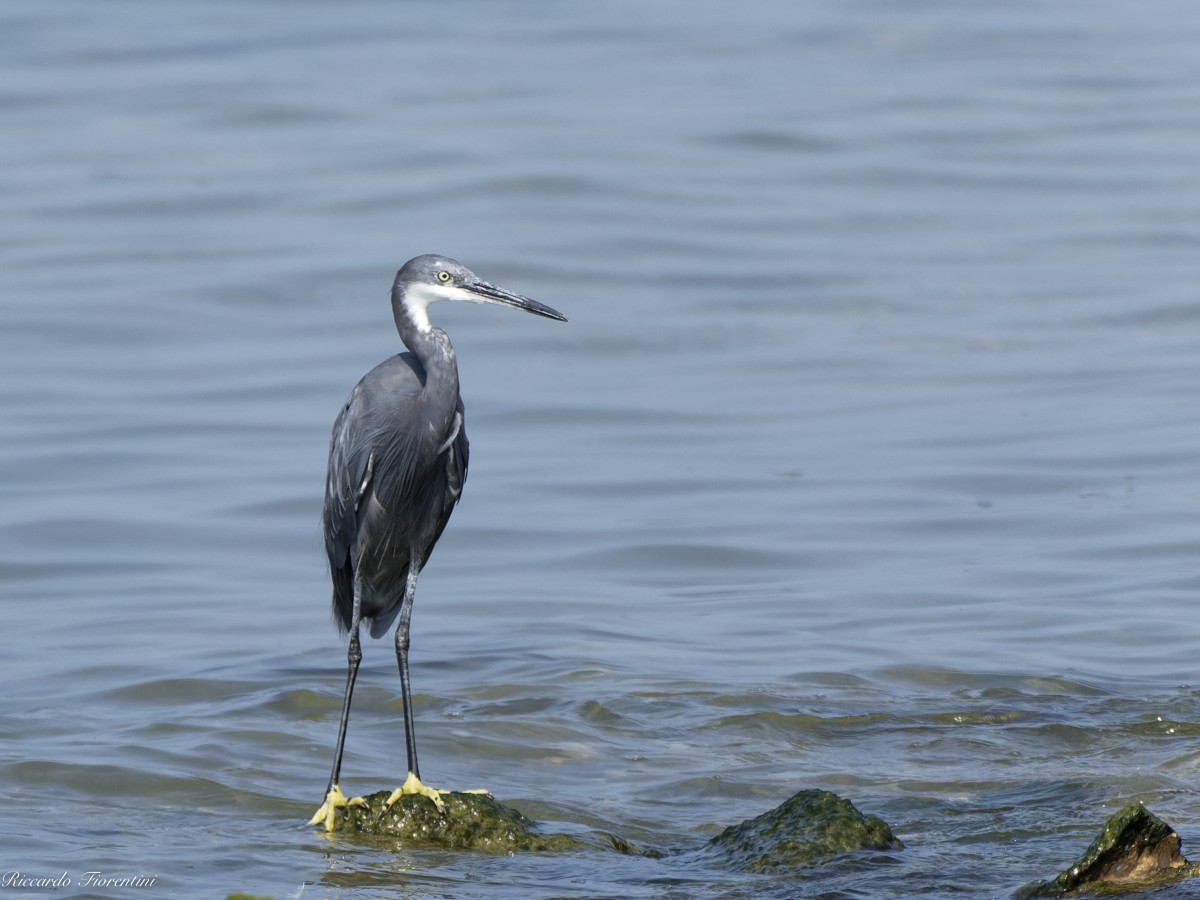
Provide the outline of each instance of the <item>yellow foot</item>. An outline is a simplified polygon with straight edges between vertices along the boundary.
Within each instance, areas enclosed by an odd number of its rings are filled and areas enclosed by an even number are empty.
[[[309,821],[308,825],[315,825],[323,822],[326,831],[331,833],[335,830],[338,810],[353,806],[367,806],[367,801],[362,797],[358,797],[347,800],[338,785],[334,785],[327,794],[324,802]]]
[[[418,795],[426,797],[434,803],[439,812],[445,813],[445,807],[441,796],[452,792],[431,788],[424,785],[416,775],[410,771],[403,785],[392,792],[384,806],[383,813],[387,812],[400,797],[407,795]],[[491,796],[487,790],[476,789],[463,792]]]

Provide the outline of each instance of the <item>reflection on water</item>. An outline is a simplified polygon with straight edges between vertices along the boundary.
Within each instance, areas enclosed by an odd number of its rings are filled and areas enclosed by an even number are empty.
[[[7,689],[0,705],[8,867],[35,874],[152,874],[164,896],[394,896],[722,896],[733,892],[910,895],[915,885],[1007,894],[1074,857],[1115,805],[1143,799],[1188,837],[1197,828],[1195,652],[1197,421],[1196,131],[1190,124],[1197,18],[1172,0],[1134,11],[1020,4],[986,10],[872,3],[700,10],[679,5],[539,8],[515,4],[295,7],[260,1],[226,7],[14,3],[0,13],[0,115],[4,115],[0,362],[4,385],[0,537]],[[456,256],[484,276],[564,310],[571,324],[551,331],[490,309],[434,309],[457,345],[474,453],[465,497],[423,577],[412,646],[418,736],[431,783],[487,788],[535,817],[668,848],[687,847],[807,786],[834,790],[890,823],[907,848],[885,860],[850,859],[779,881],[609,854],[501,859],[394,853],[325,838],[301,826],[321,797],[335,733],[345,653],[331,624],[318,517],[329,425],[356,378],[399,347],[385,299],[395,265],[429,250]],[[403,740],[390,643],[368,642],[344,768],[348,790],[378,790],[402,774]]]

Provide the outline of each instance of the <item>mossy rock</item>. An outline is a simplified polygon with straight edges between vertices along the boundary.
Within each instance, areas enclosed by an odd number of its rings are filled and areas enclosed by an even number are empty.
[[[582,837],[541,832],[534,820],[484,794],[452,793],[442,795],[444,810],[439,811],[432,799],[418,795],[403,795],[388,809],[389,791],[380,791],[362,798],[366,805],[349,805],[340,812],[336,831],[339,835],[392,841],[403,847],[493,853],[605,850],[655,859],[690,851],[666,851],[640,847],[618,836],[597,832]],[[775,809],[727,829],[698,850],[722,866],[750,872],[764,872],[816,863],[838,854],[866,849],[881,850],[899,849],[903,846],[881,819],[861,814],[849,801],[827,791],[809,790],[797,793]]]
[[[469,793],[449,793],[442,796],[444,811],[439,811],[431,799],[417,795],[402,795],[390,808],[384,809],[391,792],[380,791],[363,798],[367,804],[349,806],[342,813],[337,828],[339,835],[368,835],[396,839],[404,845],[432,849],[460,850],[494,853],[533,851],[563,852],[590,846],[579,839],[564,834],[541,834],[534,822],[516,810],[499,803],[489,795]]]
[[[720,854],[727,865],[743,871],[759,873],[812,865],[839,854],[864,850],[897,850],[903,846],[883,820],[862,814],[850,801],[824,790],[802,790],[769,812],[726,829],[708,842],[707,852]]]
[[[1053,879],[1032,885],[1018,894],[1024,900],[1035,898],[1057,898],[1082,894],[1095,895],[1114,895],[1146,887],[1172,883],[1200,874],[1200,866],[1191,865],[1182,855],[1180,838],[1173,828],[1141,805],[1136,803],[1128,805],[1108,820],[1101,832],[1079,859]]]

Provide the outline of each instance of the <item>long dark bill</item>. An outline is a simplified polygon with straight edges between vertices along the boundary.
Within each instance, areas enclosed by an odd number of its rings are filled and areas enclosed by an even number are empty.
[[[464,289],[476,295],[484,302],[490,302],[508,306],[544,317],[564,322],[568,321],[566,317],[555,309],[531,299],[495,286],[487,282],[480,281],[463,285]]]

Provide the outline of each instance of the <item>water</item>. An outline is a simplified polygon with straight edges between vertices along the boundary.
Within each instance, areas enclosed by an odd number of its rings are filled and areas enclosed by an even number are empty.
[[[55,2],[13,1],[0,10],[0,383],[0,625],[4,633],[2,869],[73,882],[57,890],[3,888],[5,897],[218,897],[239,889],[280,897],[905,897],[924,892],[1003,897],[1074,858],[1118,805],[1142,799],[1196,845],[1200,831],[1200,694],[1197,689],[1200,321],[1198,14],[1193,4],[744,3],[713,9],[691,4]],[[907,848],[782,877],[742,876],[677,859],[396,854],[305,828],[327,779],[345,659],[331,623],[318,518],[328,427],[357,377],[397,348],[385,296],[396,266],[428,250],[458,257],[486,277],[564,310],[568,326],[482,307],[435,308],[458,348],[474,456],[464,499],[422,579],[414,620],[413,671],[424,775],[437,786],[483,787],[547,823],[608,830],[660,848],[687,847],[810,786],[834,790],[890,823]],[[392,786],[403,773],[400,714],[389,644],[369,642],[351,726],[343,784],[352,792]],[[85,886],[86,872],[154,878],[152,888]]]

